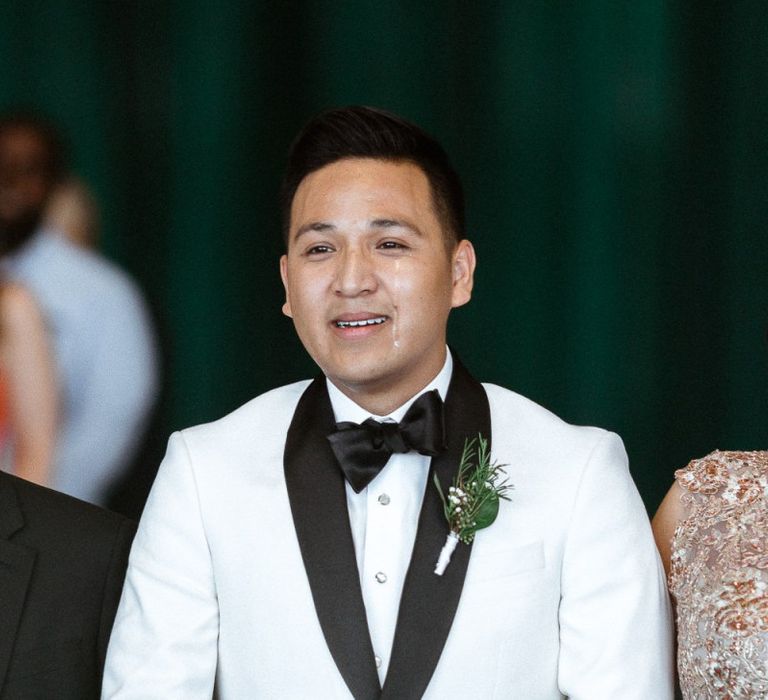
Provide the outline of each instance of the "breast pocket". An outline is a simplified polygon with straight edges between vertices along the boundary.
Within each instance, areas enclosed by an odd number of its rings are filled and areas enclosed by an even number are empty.
[[[534,541],[520,546],[499,548],[473,549],[470,559],[467,580],[478,583],[516,577],[527,578],[525,574],[544,569],[545,565],[545,559],[543,545],[541,541]]]
[[[492,546],[473,549],[455,623],[457,629],[478,629],[479,620],[482,628],[481,640],[473,639],[474,649],[482,649],[479,654],[489,659],[497,656],[499,647],[503,645],[519,645],[524,652],[505,657],[503,670],[498,670],[498,661],[494,664],[500,677],[514,676],[522,679],[533,671],[520,660],[532,658],[525,649],[529,646],[540,649],[539,638],[549,639],[557,628],[558,572],[556,566],[548,566],[543,541],[534,541],[508,547],[502,542],[495,542]],[[502,697],[527,698],[540,697],[536,694],[512,693]],[[493,677],[490,668],[488,676]]]

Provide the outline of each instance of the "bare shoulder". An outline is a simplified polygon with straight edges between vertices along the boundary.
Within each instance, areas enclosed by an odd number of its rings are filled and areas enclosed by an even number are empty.
[[[685,491],[676,480],[667,493],[652,520],[652,526],[655,539],[664,564],[665,570],[669,575],[672,542],[677,525],[686,517],[686,509],[682,497]]]
[[[42,326],[42,319],[40,311],[34,296],[23,286],[12,282],[3,282],[0,286],[0,322],[4,328],[13,329],[26,329],[32,326]]]

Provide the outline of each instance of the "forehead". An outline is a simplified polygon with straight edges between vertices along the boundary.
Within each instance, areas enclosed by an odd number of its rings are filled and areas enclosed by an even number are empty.
[[[409,162],[359,158],[350,158],[337,161],[307,175],[301,182],[295,193],[291,206],[291,230],[308,223],[307,219],[343,218],[365,216],[372,217],[391,216],[401,216],[436,224],[429,181],[419,166]]]

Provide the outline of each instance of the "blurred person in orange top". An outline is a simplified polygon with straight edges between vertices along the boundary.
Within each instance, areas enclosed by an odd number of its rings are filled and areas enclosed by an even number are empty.
[[[23,478],[44,485],[50,483],[50,471],[55,444],[57,421],[57,394],[54,366],[47,334],[40,311],[31,294],[22,286],[12,283],[5,283],[0,286],[0,444],[3,456],[3,467]]]

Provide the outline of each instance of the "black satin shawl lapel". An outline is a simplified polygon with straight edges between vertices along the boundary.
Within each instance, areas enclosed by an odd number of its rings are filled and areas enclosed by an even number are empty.
[[[26,547],[8,541],[9,536],[24,526],[23,518],[11,479],[0,474],[0,695],[16,639],[16,632],[22,613],[29,583],[32,574],[35,557],[34,551]]]
[[[401,599],[391,659],[382,693],[382,700],[415,700],[422,697],[435,670],[449,633],[460,598],[472,546],[459,543],[451,560],[442,578],[434,574],[435,563],[448,533],[448,526],[444,516],[442,503],[432,481],[433,474],[437,474],[444,491],[451,484],[459,465],[465,439],[480,434],[490,442],[491,438],[490,408],[485,390],[467,371],[454,355],[454,369],[445,404],[445,415],[448,450],[440,456],[433,458],[419,521],[416,539]]]
[[[345,481],[326,437],[336,427],[324,377],[312,382],[298,402],[287,436],[284,457],[285,478],[295,527],[317,615],[329,649],[344,680],[355,698],[365,700],[379,698],[381,693],[360,584],[346,500]]]

